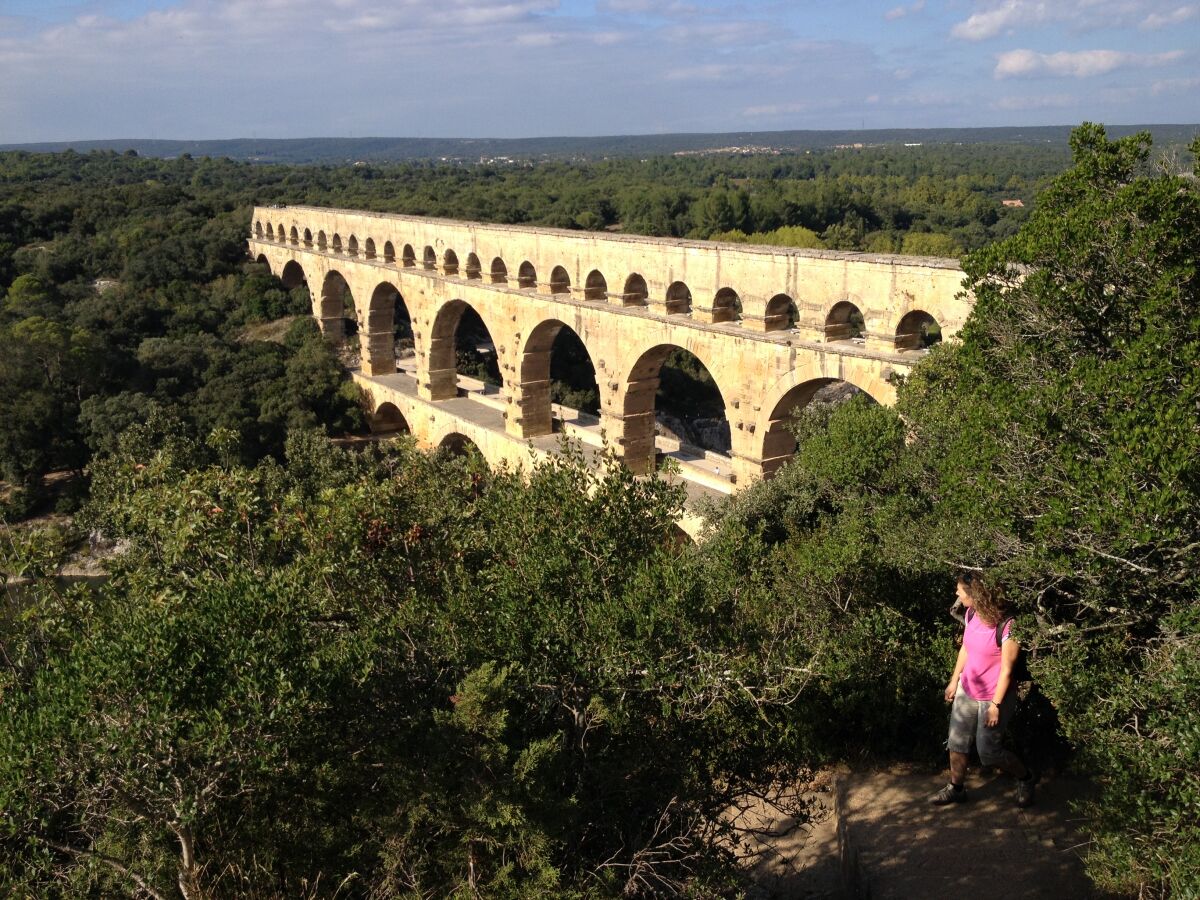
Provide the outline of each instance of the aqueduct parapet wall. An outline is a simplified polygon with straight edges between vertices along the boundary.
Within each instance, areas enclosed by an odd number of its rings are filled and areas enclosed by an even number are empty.
[[[600,424],[629,467],[642,472],[654,464],[655,398],[662,364],[672,348],[694,353],[714,378],[724,400],[731,434],[729,477],[739,485],[773,471],[793,449],[783,426],[820,386],[836,381],[850,382],[884,404],[894,401],[892,378],[922,358],[924,329],[934,322],[947,338],[960,329],[970,309],[958,263],[952,260],[765,247],[466,222],[299,206],[255,208],[249,245],[251,256],[263,261],[290,286],[307,282],[313,299],[313,312],[330,338],[339,339],[351,298],[358,319],[363,380],[395,373],[394,312],[398,293],[412,321],[418,398],[429,404],[453,398],[459,393],[454,346],[456,329],[466,307],[476,310],[492,337],[503,382],[498,398],[507,435],[522,441],[552,432],[549,371],[550,346],[562,326],[576,332],[591,358],[600,392]],[[419,440],[429,441],[418,423],[409,423]]]

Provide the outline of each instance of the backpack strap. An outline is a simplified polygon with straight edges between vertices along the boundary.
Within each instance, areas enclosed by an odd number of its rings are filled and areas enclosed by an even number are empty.
[[[1003,632],[1008,625],[1015,621],[1016,616],[1011,616],[1001,621],[1002,622],[996,627],[995,634],[996,647],[1001,649],[1003,641]]]

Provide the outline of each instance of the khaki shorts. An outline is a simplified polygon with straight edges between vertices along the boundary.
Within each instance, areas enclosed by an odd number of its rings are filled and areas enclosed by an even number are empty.
[[[978,701],[966,695],[960,683],[952,705],[947,746],[950,752],[969,753],[973,739],[981,761],[985,765],[996,765],[1003,761],[1006,752],[1003,746],[1003,736],[1015,707],[1015,690],[1009,690],[1001,703],[998,724],[994,727],[986,726],[986,718],[990,701]]]

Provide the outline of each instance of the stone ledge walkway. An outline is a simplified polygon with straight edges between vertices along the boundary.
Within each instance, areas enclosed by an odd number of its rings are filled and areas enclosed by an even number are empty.
[[[844,872],[848,877],[848,895],[879,900],[965,898],[980,900],[1019,898],[1055,898],[1061,900],[1101,897],[1084,874],[1078,853],[1084,840],[1076,829],[1070,803],[1085,787],[1070,777],[1042,778],[1036,805],[1024,810],[1015,807],[1013,779],[972,770],[967,782],[968,802],[939,808],[926,800],[946,782],[944,773],[891,770],[845,775],[839,787],[838,806]]]

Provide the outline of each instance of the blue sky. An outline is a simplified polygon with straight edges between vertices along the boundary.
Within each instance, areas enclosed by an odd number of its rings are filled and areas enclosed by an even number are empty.
[[[902,0],[895,2],[784,0],[307,0],[0,0],[0,142],[136,137],[183,138],[345,136],[500,137],[748,130],[1071,124],[1087,119],[1112,124],[1200,122],[1200,0]]]

